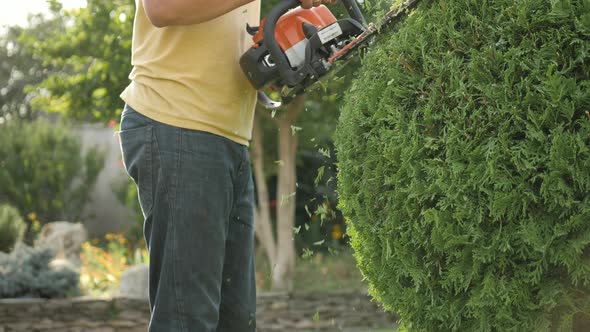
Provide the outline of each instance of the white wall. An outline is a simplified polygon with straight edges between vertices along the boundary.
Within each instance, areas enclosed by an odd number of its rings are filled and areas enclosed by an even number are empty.
[[[85,124],[79,125],[78,130],[82,138],[84,150],[92,146],[96,146],[105,151],[105,167],[99,175],[94,189],[91,195],[91,202],[83,209],[83,215],[87,217],[83,220],[90,238],[103,235],[107,233],[115,233],[128,229],[133,223],[133,211],[129,208],[121,204],[113,192],[113,183],[127,182],[129,178],[125,171],[121,160],[120,149],[115,133],[114,129],[105,127],[99,124]]]

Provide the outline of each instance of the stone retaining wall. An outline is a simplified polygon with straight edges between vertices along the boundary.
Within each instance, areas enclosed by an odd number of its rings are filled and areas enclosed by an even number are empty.
[[[149,315],[149,307],[145,300],[125,298],[84,298],[46,300],[42,299],[0,299],[0,332],[87,332],[146,332]],[[330,293],[297,293],[293,294],[277,293],[263,293],[258,296],[257,323],[259,332],[282,331],[286,332],[321,331],[368,331],[373,328],[393,326],[396,318],[380,310],[363,292],[332,292]]]

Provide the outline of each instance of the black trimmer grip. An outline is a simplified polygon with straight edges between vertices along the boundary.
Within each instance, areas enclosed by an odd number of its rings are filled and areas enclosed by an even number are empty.
[[[275,28],[280,17],[292,9],[297,8],[300,4],[300,0],[284,0],[272,8],[268,15],[266,17],[263,29],[263,39],[270,54],[271,58],[277,65],[281,74],[286,80],[288,85],[295,85],[299,82],[294,77],[296,71],[291,68],[287,58],[283,51],[281,49],[275,38]]]

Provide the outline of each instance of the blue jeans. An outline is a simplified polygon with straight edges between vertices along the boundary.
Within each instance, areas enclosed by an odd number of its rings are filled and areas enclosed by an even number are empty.
[[[175,127],[155,121],[126,106],[121,118],[120,137],[123,160],[127,171],[138,187],[139,201],[145,218],[144,233],[150,257],[149,272],[149,297],[151,312],[149,331],[239,332],[255,331],[256,291],[255,287],[253,210],[254,206],[253,184],[247,147],[220,136],[204,132]]]

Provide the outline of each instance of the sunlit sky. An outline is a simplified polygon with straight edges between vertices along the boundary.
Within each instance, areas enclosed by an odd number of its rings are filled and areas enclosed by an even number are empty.
[[[3,27],[7,25],[25,25],[27,22],[27,15],[42,12],[44,13],[48,11],[49,6],[46,0],[0,0],[0,27]],[[86,5],[86,0],[60,0],[66,9],[82,7]]]

